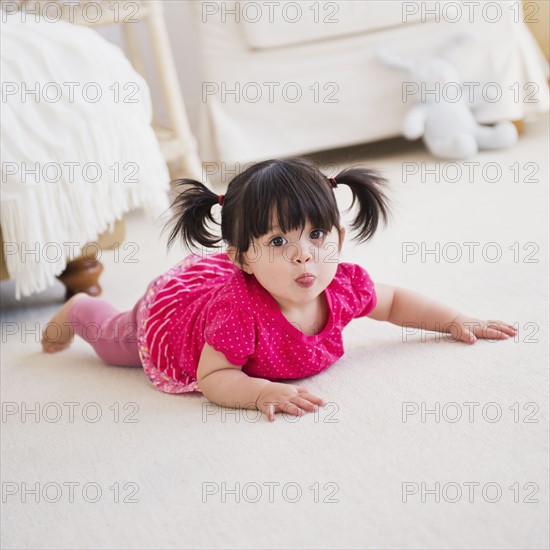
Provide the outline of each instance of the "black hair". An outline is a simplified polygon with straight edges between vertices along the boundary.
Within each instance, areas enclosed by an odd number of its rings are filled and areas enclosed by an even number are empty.
[[[186,246],[192,250],[199,245],[209,248],[222,248],[217,244],[222,241],[236,248],[236,259],[240,266],[244,265],[244,257],[253,240],[266,235],[271,229],[271,214],[275,212],[282,233],[304,228],[308,219],[314,227],[330,232],[334,226],[340,229],[340,214],[331,182],[318,168],[314,162],[303,158],[282,160],[267,160],[253,164],[230,181],[223,202],[220,225],[212,216],[212,206],[218,203],[218,195],[198,181],[185,178],[176,180],[172,183],[177,194],[171,205],[173,214],[167,225],[172,227],[168,242],[168,250],[177,238],[181,238]],[[390,212],[384,188],[388,182],[375,170],[359,166],[342,169],[334,178],[337,184],[348,185],[353,195],[352,204],[346,212],[350,211],[357,199],[358,209],[352,224],[352,230],[359,232],[353,239],[361,243],[371,238],[382,220],[387,223]],[[210,232],[206,224],[208,220],[221,227],[221,237]]]

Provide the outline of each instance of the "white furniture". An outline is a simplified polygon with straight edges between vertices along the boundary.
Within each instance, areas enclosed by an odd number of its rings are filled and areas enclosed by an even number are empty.
[[[0,21],[2,37],[0,64],[3,94],[1,124],[2,186],[0,196],[1,225],[7,271],[16,284],[16,298],[44,290],[65,270],[68,261],[79,256],[82,248],[107,230],[113,231],[116,222],[132,209],[143,208],[150,218],[161,223],[166,217],[169,204],[168,195],[170,179],[166,163],[151,125],[152,109],[148,84],[134,69],[120,48],[112,44],[92,29],[59,20],[55,22],[11,12]],[[124,85],[132,83],[130,98]],[[27,250],[33,255],[30,261]]]
[[[466,31],[478,38],[456,50],[452,60],[463,80],[479,83],[479,89],[489,82],[496,82],[502,92],[501,100],[486,105],[478,114],[478,122],[489,123],[504,119],[516,120],[548,111],[547,83],[548,65],[522,20],[521,4],[517,2],[499,2],[501,13],[481,8],[484,3],[375,1],[354,0],[335,2],[280,2],[269,6],[262,2],[193,2],[203,73],[199,141],[202,160],[232,164],[300,154],[369,142],[400,135],[401,123],[407,107],[401,100],[402,74],[384,66],[375,58],[375,50],[380,47],[408,56],[432,56],[445,47],[454,36]]]
[[[141,1],[140,3],[139,19],[147,26],[149,32],[151,49],[155,66],[159,75],[162,93],[169,122],[169,127],[164,127],[155,123],[154,128],[167,162],[170,166],[174,166],[174,177],[192,177],[200,180],[202,173],[201,163],[197,151],[197,142],[191,131],[176,71],[173,57],[163,16],[163,3],[157,0]],[[146,71],[144,67],[143,51],[139,46],[136,25],[122,23],[128,48],[128,55],[131,62],[142,76],[146,77]],[[123,6],[128,4],[119,3]]]
[[[202,173],[200,160],[197,151],[197,142],[191,131],[176,71],[163,14],[163,2],[156,0],[141,0],[123,1],[109,0],[100,2],[87,0],[28,0],[6,1],[0,3],[9,14],[16,10],[26,10],[28,20],[34,20],[35,15],[55,21],[60,19],[68,22],[91,27],[120,24],[123,30],[128,58],[137,72],[147,80],[158,77],[168,122],[168,127],[159,124],[153,119],[153,127],[167,163],[174,177],[188,176],[199,179]],[[154,68],[157,74],[147,74],[144,49],[150,49]],[[148,34],[147,43],[141,43],[143,35],[139,32],[141,26],[146,26]]]

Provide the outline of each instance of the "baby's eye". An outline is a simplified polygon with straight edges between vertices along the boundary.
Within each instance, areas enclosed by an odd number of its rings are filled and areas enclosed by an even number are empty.
[[[285,239],[281,237],[275,237],[275,238],[271,240],[269,244],[274,247],[280,247],[284,244],[279,241],[285,241]]]
[[[313,230],[311,233],[313,239],[319,239],[323,238],[326,234],[325,231],[320,229],[315,229],[317,230]],[[321,234],[317,236],[313,236],[318,233],[320,233]]]

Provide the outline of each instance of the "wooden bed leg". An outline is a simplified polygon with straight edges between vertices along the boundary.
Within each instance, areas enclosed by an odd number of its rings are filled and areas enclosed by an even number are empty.
[[[522,119],[517,119],[519,120],[514,120],[511,122],[515,125],[518,132],[518,135],[522,136],[525,132],[524,120]]]
[[[66,268],[62,274],[56,277],[66,286],[66,301],[75,294],[79,292],[84,292],[91,296],[97,296],[101,294],[102,290],[98,282],[100,274],[103,270],[103,264],[94,257],[86,256],[82,256],[67,263]]]

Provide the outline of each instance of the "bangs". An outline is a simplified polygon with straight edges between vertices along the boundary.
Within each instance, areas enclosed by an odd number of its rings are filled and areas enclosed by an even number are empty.
[[[304,228],[308,220],[316,227],[330,233],[333,226],[339,226],[340,218],[336,200],[330,184],[325,176],[310,162],[300,159],[285,161],[271,161],[249,181],[243,195],[243,204],[245,215],[239,226],[235,241],[241,250],[248,250],[250,237],[257,239],[273,231],[272,222],[276,220],[282,233]]]

